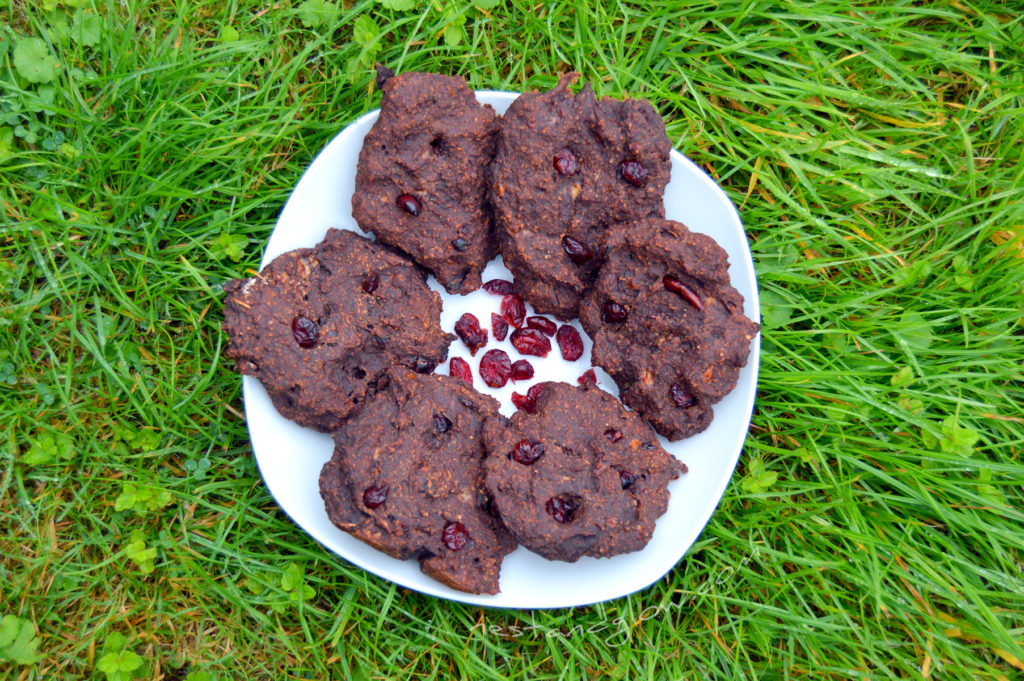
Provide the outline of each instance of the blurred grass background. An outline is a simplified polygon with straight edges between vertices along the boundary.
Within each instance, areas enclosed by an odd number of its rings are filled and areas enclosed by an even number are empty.
[[[1019,2],[625,2],[587,3],[409,0],[298,3],[0,0],[0,617],[0,677],[15,679],[338,679],[429,678],[618,679],[1024,679],[1024,580],[1022,576],[1024,373],[1024,23]],[[640,593],[587,608],[534,612],[479,609],[410,593],[331,556],[287,519],[267,494],[251,457],[236,375],[222,357],[222,283],[256,268],[277,214],[306,165],[336,132],[379,103],[371,67],[378,60],[398,69],[463,75],[474,89],[551,88],[560,72],[575,69],[602,95],[648,97],[663,116],[676,147],[716,178],[742,211],[761,285],[764,342],[758,402],[743,458],[715,516],[686,558],[659,582]]]

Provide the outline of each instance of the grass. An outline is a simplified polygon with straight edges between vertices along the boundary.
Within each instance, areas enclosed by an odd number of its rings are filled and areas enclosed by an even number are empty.
[[[457,2],[425,4],[399,12],[365,0],[338,5],[236,2],[154,3],[8,3],[0,3],[0,420],[0,613],[27,622],[37,653],[29,664],[0,661],[3,679],[100,678],[123,662],[124,678],[231,678],[998,679],[1024,678],[1024,492],[1024,292],[1024,23],[1014,3],[942,2],[647,3],[504,3],[485,12]],[[368,66],[375,58],[398,68],[460,74],[478,89],[548,88],[563,70],[576,69],[602,94],[648,97],[663,115],[676,146],[714,176],[742,209],[763,294],[764,346],[757,406],[741,463],[710,525],[684,560],[654,586],[625,598],[576,610],[525,612],[479,609],[407,592],[327,553],[285,517],[267,494],[250,454],[237,377],[222,357],[221,284],[255,269],[278,212],[305,166],[334,133],[379,102]],[[39,37],[59,63],[51,83],[30,83],[15,68],[15,45],[25,37]]]

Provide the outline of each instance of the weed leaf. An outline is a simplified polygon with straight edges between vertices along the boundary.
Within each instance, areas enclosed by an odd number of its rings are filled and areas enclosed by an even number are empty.
[[[792,312],[792,308],[787,300],[779,294],[770,290],[763,290],[760,295],[760,304],[762,320],[765,327],[770,328],[779,328],[785,325],[791,317]]]
[[[115,511],[122,511],[130,508],[140,515],[160,510],[170,504],[172,497],[168,490],[155,488],[147,486],[139,486],[129,483],[125,483],[121,493],[115,501]]]
[[[0,660],[10,661],[20,665],[30,665],[44,658],[36,652],[39,644],[33,622],[13,615],[5,615],[0,623]]]
[[[953,261],[954,275],[954,281],[956,285],[966,291],[971,292],[974,288],[974,278],[969,261],[964,255],[961,254],[954,257]]]
[[[891,386],[898,388],[903,387],[911,383],[914,379],[913,370],[909,367],[902,367],[891,377],[890,382]]]
[[[55,435],[51,433],[46,433],[37,437],[23,458],[24,462],[31,465],[44,465],[54,463],[58,461],[71,459],[74,455],[74,440],[68,435],[61,433]]]
[[[896,338],[912,348],[919,349],[928,349],[936,339],[930,324],[926,321],[922,315],[916,312],[908,311],[901,316],[897,325],[893,332]]]
[[[975,445],[979,438],[977,432],[968,428],[960,426],[955,416],[950,416],[944,420],[941,427],[942,437],[939,441],[939,445],[943,452],[958,454],[962,456],[971,456]]]
[[[316,28],[323,25],[331,26],[335,23],[338,12],[338,8],[335,4],[321,0],[307,0],[298,6],[298,15],[301,22],[306,28]]]
[[[362,46],[369,46],[376,40],[380,33],[380,29],[374,20],[367,15],[360,15],[355,21],[353,25],[353,41]]]
[[[758,457],[751,460],[748,466],[748,472],[741,485],[742,489],[748,492],[755,494],[763,492],[772,487],[776,482],[778,478],[778,474],[773,471],[766,470],[762,459]]]
[[[13,129],[8,127],[2,127],[0,130],[0,162],[12,154],[14,135]]]
[[[415,8],[417,4],[417,0],[377,0],[381,5],[388,9],[400,11],[406,11]]]
[[[134,676],[133,672],[139,669],[143,663],[143,659],[131,650],[121,650],[117,652],[110,652],[100,658],[97,662],[96,668],[107,676],[108,681],[126,681]]]
[[[126,545],[125,550],[126,555],[135,563],[144,574],[151,574],[154,570],[154,563],[157,551],[155,548],[147,548],[141,530],[133,530],[131,537],[131,541]]]
[[[50,52],[45,42],[38,38],[22,38],[15,43],[13,58],[15,68],[19,74],[31,83],[44,83],[52,81],[56,78],[59,62]]]
[[[245,253],[244,249],[250,242],[250,238],[240,235],[223,232],[214,241],[212,249],[215,256],[222,258],[226,256],[235,262],[239,262],[244,257]]]
[[[71,33],[71,38],[77,43],[84,46],[91,47],[98,44],[101,36],[102,26],[100,18],[94,14],[83,14],[78,15],[72,28]]]

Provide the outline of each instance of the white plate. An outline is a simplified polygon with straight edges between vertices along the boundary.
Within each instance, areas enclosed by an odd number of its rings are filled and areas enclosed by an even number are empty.
[[[671,501],[649,544],[642,551],[607,559],[584,558],[572,564],[547,560],[521,547],[504,559],[499,594],[492,596],[467,594],[450,589],[421,573],[417,562],[395,560],[335,528],[328,519],[317,488],[320,469],[332,454],[331,436],[299,427],[278,414],[258,380],[244,376],[243,390],[248,426],[257,462],[271,494],[294,521],[327,548],[360,567],[410,589],[457,601],[497,607],[546,608],[584,605],[619,597],[646,587],[672,569],[696,539],[716,507],[737,462],[750,421],[755,393],[760,340],[758,335],[735,390],[714,408],[715,417],[708,431],[674,444],[661,439],[665,448],[687,464],[690,472],[670,485]],[[375,110],[359,118],[335,137],[310,165],[287,202],[268,243],[262,265],[288,250],[316,245],[330,227],[355,228],[350,206],[359,149],[378,114]],[[666,215],[716,239],[730,255],[732,284],[744,295],[746,316],[759,320],[757,288],[751,256],[738,214],[724,192],[690,160],[672,150],[672,175],[665,196]],[[462,312],[472,310],[487,328],[500,299],[481,290],[463,297],[447,295],[431,277],[429,285],[443,295],[442,326],[449,332]],[[546,359],[529,358],[536,369],[536,379],[572,382],[589,367],[591,342],[584,333],[585,355],[574,364],[563,361],[556,347]],[[476,375],[481,352],[471,359],[461,341],[454,341],[448,355],[466,357],[473,368],[477,389],[501,400],[503,413],[512,414],[511,391],[524,392],[534,380],[492,391]],[[518,94],[480,90],[476,98],[503,113]],[[498,260],[489,264],[483,278],[512,278]],[[598,369],[601,386],[617,394],[613,381]],[[515,360],[510,343],[491,341],[490,347],[504,347]],[[447,362],[437,369],[446,374]]]

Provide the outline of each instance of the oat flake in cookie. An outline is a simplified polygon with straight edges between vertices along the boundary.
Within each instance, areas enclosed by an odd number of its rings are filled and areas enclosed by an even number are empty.
[[[580,321],[594,341],[592,360],[607,371],[618,384],[622,401],[650,421],[657,431],[673,442],[706,429],[713,418],[712,406],[736,386],[740,369],[746,364],[751,342],[760,327],[743,315],[743,296],[730,284],[727,253],[709,236],[695,233],[679,222],[651,219],[639,223],[619,225],[607,233],[603,242],[608,257],[594,286],[580,307]]]
[[[495,516],[484,485],[482,420],[497,416],[498,403],[454,378],[394,370],[387,386],[374,395],[360,412],[333,433],[336,449],[330,462],[323,467],[319,486],[330,518],[336,526],[389,555],[400,559],[417,558],[424,573],[455,589],[475,593],[498,593],[501,560],[517,545]]]
[[[588,84],[576,95],[568,89],[578,74],[563,75],[555,90],[522,94],[505,113],[492,172],[490,194],[495,212],[504,264],[514,273],[517,291],[539,311],[567,320],[576,317],[579,300],[592,281],[601,262],[599,240],[604,231],[614,223],[664,215],[663,197],[670,173],[670,144],[662,119],[648,102],[640,100],[597,99]]]
[[[521,544],[549,559],[574,562],[582,556],[607,557],[642,549],[649,542],[657,519],[666,511],[669,499],[667,485],[687,468],[659,445],[656,433],[638,415],[625,409],[614,396],[590,384],[577,387],[562,383],[546,383],[537,401],[537,413],[516,412],[511,419],[492,418],[487,421],[484,432],[488,450],[487,485],[505,525]]]
[[[429,289],[421,272],[404,258],[350,231],[332,229],[315,248],[298,249],[279,256],[254,277],[226,282],[225,317],[223,327],[230,337],[226,355],[236,361],[237,371],[260,379],[280,414],[302,425],[325,431],[335,428],[377,388],[379,379],[391,364],[400,363],[427,373],[446,358],[448,345],[455,337],[442,331],[439,324],[441,297]]]
[[[486,199],[486,175],[493,156],[499,121],[492,107],[479,104],[462,78],[413,71],[384,79],[380,116],[364,140],[359,156],[352,204],[353,215],[361,228],[374,233],[381,241],[402,250],[433,274],[449,293],[465,294],[481,286],[480,272],[496,252],[491,211]]]

